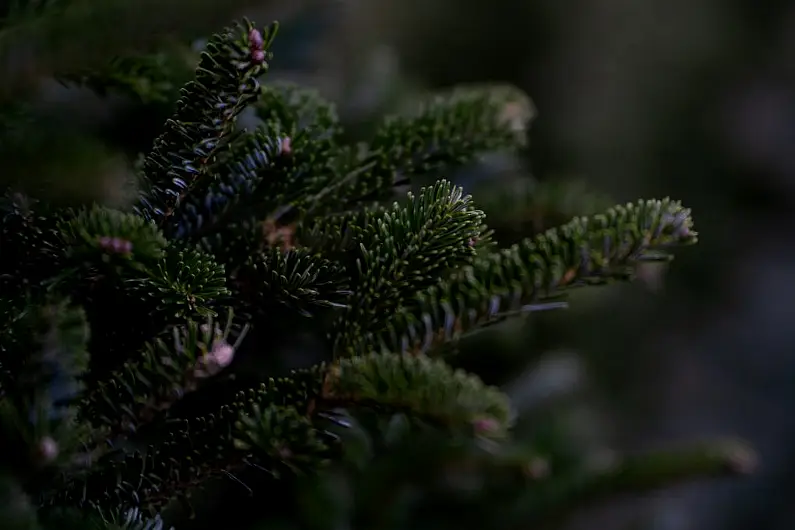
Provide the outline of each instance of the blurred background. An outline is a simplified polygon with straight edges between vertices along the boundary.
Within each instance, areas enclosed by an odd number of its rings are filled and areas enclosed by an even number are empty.
[[[484,332],[462,346],[461,364],[509,390],[521,413],[517,433],[543,442],[552,430],[594,457],[718,435],[736,435],[750,441],[760,453],[760,468],[750,477],[673,488],[661,494],[601,504],[567,521],[570,529],[737,530],[789,530],[795,527],[795,350],[795,2],[738,0],[247,0],[159,0],[162,16],[112,0],[93,10],[83,1],[65,17],[29,15],[53,2],[33,2],[32,10],[12,13],[12,2],[0,0],[0,17],[17,17],[12,30],[0,31],[0,178],[30,186],[36,178],[57,175],[57,187],[46,190],[63,200],[125,201],[124,183],[137,153],[149,148],[202,39],[242,13],[261,23],[281,20],[270,79],[287,79],[314,86],[335,103],[352,138],[365,137],[377,120],[417,94],[463,82],[503,82],[517,85],[532,97],[538,114],[529,130],[530,148],[517,160],[495,155],[452,176],[481,202],[502,241],[509,242],[577,215],[642,197],[673,197],[692,207],[701,243],[680,253],[670,270],[641,270],[641,282],[580,294],[567,312],[543,313]],[[150,81],[162,74],[163,84],[119,78],[119,90],[102,95],[58,77],[105,65],[112,54],[156,50],[169,52],[151,57]],[[329,511],[325,521],[306,522],[306,528],[334,528]]]

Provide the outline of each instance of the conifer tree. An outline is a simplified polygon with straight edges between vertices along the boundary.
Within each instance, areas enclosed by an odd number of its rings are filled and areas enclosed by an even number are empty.
[[[196,514],[209,521],[202,527],[249,528],[267,518],[281,485],[299,477],[315,477],[346,456],[354,423],[380,417],[427,449],[413,456],[433,468],[440,451],[489,470],[499,495],[513,498],[513,510],[494,514],[494,527],[554,522],[572,506],[608,494],[657,488],[678,480],[745,471],[750,454],[737,443],[708,443],[615,461],[589,469],[571,455],[540,454],[540,448],[518,446],[511,440],[512,408],[503,392],[455,366],[455,344],[477,329],[536,311],[566,307],[566,293],[575,288],[631,280],[637,264],[670,260],[672,250],[697,242],[690,211],[675,200],[643,200],[570,221],[503,249],[494,241],[475,200],[443,178],[411,194],[400,190],[418,176],[439,176],[489,151],[521,149],[531,106],[525,95],[509,86],[464,86],[423,99],[411,112],[386,119],[368,143],[346,144],[333,106],[310,89],[286,84],[262,85],[277,24],[261,30],[244,20],[212,36],[161,135],[137,166],[137,201],[126,210],[99,205],[62,206],[10,189],[3,195],[0,235],[0,527],[12,529],[120,529],[199,528]],[[282,371],[268,362],[284,341],[301,332],[321,339],[325,361]],[[201,497],[230,487],[242,493],[233,511]],[[261,124],[250,132],[235,123],[245,109],[253,109]],[[402,451],[399,445],[384,444],[382,451]]]

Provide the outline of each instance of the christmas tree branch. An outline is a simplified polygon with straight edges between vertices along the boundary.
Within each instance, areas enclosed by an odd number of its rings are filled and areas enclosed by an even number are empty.
[[[535,113],[532,104],[521,91],[509,86],[462,86],[449,91],[432,95],[417,103],[407,112],[387,118],[378,129],[361,158],[358,166],[367,168],[353,179],[341,181],[334,186],[335,196],[346,199],[342,203],[345,210],[357,202],[387,198],[393,187],[407,183],[410,177],[420,175],[438,175],[444,171],[470,162],[483,153],[498,150],[516,150],[525,144],[526,125]]]
[[[555,477],[554,471],[547,479],[535,482],[516,503],[515,510],[508,516],[518,516],[524,523],[543,520],[549,522],[571,513],[574,509],[623,494],[641,494],[683,482],[706,478],[732,476],[751,472],[755,466],[756,457],[744,444],[734,441],[714,441],[677,448],[656,451],[630,457],[619,458],[599,469],[574,472]]]
[[[440,360],[391,354],[375,354],[343,359],[332,365],[325,380],[321,401],[325,406],[338,405],[349,407],[374,407],[392,412],[405,412],[443,426],[488,437],[499,438],[506,434],[512,420],[512,413],[507,397],[495,388],[486,386],[476,377],[451,368]]]
[[[240,300],[255,312],[268,313],[285,306],[304,316],[313,316],[313,310],[321,308],[345,308],[348,296],[352,294],[348,287],[345,272],[338,264],[327,260],[305,249],[295,249],[284,252],[277,248],[252,255],[242,266],[232,273],[231,281]]]
[[[335,333],[335,354],[340,355],[352,355],[363,352],[357,346],[358,339],[365,333],[379,330],[388,317],[419,289],[436,284],[448,271],[470,263],[474,257],[473,243],[482,229],[483,214],[473,207],[470,197],[464,195],[462,189],[441,180],[432,186],[422,189],[417,197],[409,193],[408,204],[396,204],[382,216],[377,213],[365,214],[361,227],[352,226],[354,242],[350,268],[353,278],[352,288],[357,292],[357,299],[340,318]]]
[[[425,352],[439,345],[457,340],[463,334],[507,316],[560,305],[548,305],[547,301],[571,288],[632,278],[632,266],[640,262],[671,259],[669,252],[673,247],[695,243],[697,235],[692,229],[690,211],[677,202],[666,199],[641,201],[624,207],[618,206],[601,215],[576,219],[567,224],[498,252],[480,257],[473,265],[462,268],[441,284],[417,293],[415,299],[400,309],[390,320],[386,331],[371,335],[364,343],[379,350]]]
[[[80,415],[115,442],[136,432],[143,426],[165,411],[183,396],[198,389],[202,383],[230,364],[237,349],[247,330],[234,330],[232,326],[233,318],[230,312],[225,328],[221,328],[216,320],[210,317],[202,325],[190,320],[186,325],[172,328],[170,340],[161,338],[147,344],[137,358],[129,361],[102,380],[95,383],[85,393],[80,403]]]
[[[188,41],[205,36],[216,27],[217,20],[226,18],[233,13],[262,1],[236,0],[220,3],[210,0],[141,0],[133,2],[128,0],[78,0],[69,2],[52,2],[42,10],[26,12],[0,22],[0,100],[10,99],[31,88],[40,78],[101,69],[114,58],[153,50],[176,36]],[[179,34],[175,36],[175,28],[179,28]]]
[[[233,134],[236,118],[257,95],[260,87],[256,78],[267,70],[268,49],[276,33],[277,25],[273,24],[263,34],[247,20],[211,38],[196,70],[196,79],[185,86],[174,115],[167,123],[166,130],[155,142],[153,149],[144,161],[143,170],[146,180],[136,211],[145,218],[153,220],[163,227],[197,183],[213,178],[210,169]]]
[[[491,438],[502,438],[510,425],[511,413],[507,398],[494,388],[487,387],[477,378],[452,369],[439,360],[391,355],[375,355],[341,360],[336,363],[293,372],[289,377],[269,380],[260,387],[239,394],[233,402],[204,417],[170,422],[166,436],[168,443],[146,451],[129,453],[121,461],[111,452],[83,474],[72,474],[49,501],[55,505],[74,503],[96,506],[130,506],[134,499],[143,506],[157,510],[172,498],[185,495],[200,481],[242,471],[253,467],[274,474],[315,470],[329,459],[336,437],[314,423],[328,416],[327,411],[341,406],[375,408],[380,410],[403,411],[443,427]],[[100,411],[112,407],[102,418],[121,417],[134,422],[151,418],[139,416],[152,409],[139,396],[153,395],[130,368],[115,386],[116,390],[88,403],[87,408]],[[138,412],[136,418],[123,410],[130,401]],[[129,390],[122,388],[127,380],[136,386]],[[153,374],[165,383],[170,376]]]

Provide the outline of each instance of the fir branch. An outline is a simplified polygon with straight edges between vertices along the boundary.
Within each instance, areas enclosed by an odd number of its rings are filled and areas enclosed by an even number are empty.
[[[346,207],[359,201],[382,199],[394,187],[407,183],[412,176],[425,175],[437,176],[446,170],[469,163],[484,153],[497,150],[516,150],[525,144],[526,123],[535,115],[532,104],[522,91],[509,86],[475,86],[457,87],[449,91],[433,95],[418,103],[413,111],[388,117],[378,129],[359,165],[368,168],[356,178],[336,183],[337,198],[344,197]]]
[[[357,227],[365,226],[368,219],[385,218],[389,211],[388,207],[378,203],[359,205],[356,210],[351,210],[310,218],[298,225],[296,232],[296,240],[298,245],[313,249],[323,255],[335,258],[338,262],[343,263],[350,258],[356,244]]]
[[[505,249],[495,249],[484,215],[460,189],[443,180],[398,203],[384,207],[382,201],[414,175],[433,175],[471,161],[486,151],[522,148],[533,109],[527,97],[510,87],[466,87],[430,98],[404,116],[387,119],[369,145],[343,145],[335,108],[316,93],[290,85],[260,87],[256,78],[266,71],[275,24],[262,34],[247,20],[213,37],[164,132],[142,164],[143,191],[132,214],[99,207],[58,211],[14,197],[0,205],[3,257],[19,258],[21,264],[0,265],[0,324],[0,435],[37,461],[12,462],[8,452],[1,468],[27,467],[22,485],[40,496],[42,522],[62,508],[100,516],[97,529],[161,530],[162,520],[144,518],[219,478],[243,484],[263,472],[276,477],[314,472],[339,455],[340,438],[330,427],[342,408],[406,414],[438,428],[433,431],[490,450],[506,438],[513,418],[508,398],[495,388],[424,353],[508,316],[561,305],[552,301],[570,288],[628,279],[639,262],[669,260],[672,248],[695,242],[690,212],[675,201],[642,201],[553,228]],[[214,315],[221,305],[282,323],[297,315],[322,315],[329,309],[341,309],[328,334],[335,359],[248,387],[228,368],[247,329],[220,329]],[[529,506],[536,518],[602,494],[726,470],[737,453],[710,446],[705,450],[676,452],[614,462],[610,468],[536,477]],[[566,196],[546,187],[512,199],[541,208],[564,205]],[[236,130],[236,117],[259,98],[254,109],[263,123],[252,133]],[[527,463],[515,455],[488,454],[489,463],[516,471]],[[45,297],[48,292],[69,293],[83,308]],[[91,370],[87,370],[87,319],[93,328]],[[37,473],[42,461],[55,476]],[[131,313],[121,319],[116,307]]]
[[[72,403],[82,388],[82,380],[87,372],[89,327],[83,311],[66,300],[53,299],[44,304],[28,308],[18,320],[19,327],[26,332],[25,336],[18,336],[17,348],[6,352],[0,359],[0,366],[14,377],[4,379],[0,404],[4,450],[0,463],[0,469],[14,469],[24,484],[29,486],[36,478],[41,470],[70,457],[77,437],[84,433],[76,421],[76,409]],[[36,449],[26,451],[25,447]]]
[[[245,264],[229,276],[239,298],[256,311],[268,313],[276,308],[275,304],[286,306],[304,316],[312,316],[312,310],[319,308],[342,308],[351,292],[347,287],[347,279],[341,267],[305,249],[296,249],[283,252],[277,248],[259,253],[248,259]]]
[[[232,0],[220,3],[214,0],[140,0],[136,2],[125,0],[72,0],[68,2],[48,1],[45,9],[0,24],[0,56],[0,100],[13,99],[32,87],[42,78],[77,72],[99,70],[113,58],[152,51],[175,37],[189,41],[204,37],[216,27],[218,19],[226,19],[241,9],[261,4],[261,0]]]
[[[161,517],[157,515],[150,517],[137,508],[122,510],[117,509],[80,511],[82,510],[68,509],[50,510],[42,513],[38,520],[44,529],[75,530],[174,530],[173,526],[167,526]]]
[[[335,105],[324,99],[317,90],[285,82],[277,82],[262,86],[259,100],[253,105],[257,116],[269,128],[276,128],[292,137],[302,134],[317,148],[328,149],[339,144],[342,131]]]
[[[277,474],[287,470],[305,472],[323,465],[329,459],[336,436],[307,422],[327,409],[342,406],[360,406],[402,410],[454,430],[462,429],[488,438],[503,437],[511,419],[507,398],[495,389],[486,387],[475,377],[453,370],[440,361],[425,358],[376,355],[342,360],[328,367],[320,365],[310,369],[294,371],[289,377],[269,380],[258,388],[243,392],[231,403],[204,417],[170,422],[164,442],[140,452],[129,453],[119,458],[110,453],[84,473],[65,476],[48,501],[51,505],[72,504],[105,507],[130,506],[133,502],[155,511],[176,496],[182,496],[207,479],[254,468]]]
[[[332,365],[325,380],[322,398],[322,403],[352,407],[362,406],[406,412],[415,417],[420,417],[453,429],[464,429],[482,436],[497,438],[504,436],[512,421],[512,413],[506,396],[493,387],[487,387],[476,377],[459,370],[454,370],[441,361],[430,358],[390,354],[375,354],[343,359]]]
[[[215,262],[213,257],[199,250],[185,249],[178,245],[172,245],[166,248],[164,257],[153,267],[145,271],[144,275],[126,280],[131,293],[142,301],[151,302],[158,316],[168,318],[168,322],[196,316],[206,317],[215,315],[212,306],[219,298],[229,294],[226,284],[227,278],[224,266]]]
[[[629,457],[617,458],[601,468],[573,471],[563,476],[551,474],[547,479],[534,483],[505,515],[514,520],[522,520],[523,524],[541,521],[558,521],[571,513],[572,509],[583,507],[610,497],[631,493],[635,494],[649,492],[683,482],[715,477],[723,477],[750,473],[755,466],[756,456],[743,444],[736,441],[711,441],[677,448],[665,449]]]
[[[15,401],[15,406],[27,416],[29,406],[40,408],[32,417],[40,420],[38,413],[44,411],[54,420],[63,416],[60,408],[76,395],[80,388],[79,380],[88,367],[88,354],[86,350],[89,333],[85,313],[65,300],[56,300],[44,305],[29,308],[16,318],[18,326],[26,330],[27,336],[22,343],[25,347],[22,351],[7,352],[0,360],[3,369],[15,375],[15,379],[4,381],[3,398]],[[43,426],[45,434],[49,429]]]
[[[45,280],[56,274],[63,265],[63,257],[61,235],[58,229],[59,219],[44,205],[24,195],[7,190],[0,200],[0,254],[4,257],[0,262],[0,299],[25,298],[29,289],[35,289]]]
[[[101,68],[66,73],[57,77],[63,85],[76,85],[88,88],[100,96],[106,96],[112,93],[129,97],[144,104],[170,104],[177,100],[183,83],[193,75],[194,60],[190,48],[171,45],[168,50],[150,54],[138,53],[115,57]]]
[[[284,138],[270,134],[261,127],[252,133],[240,136],[218,155],[224,161],[218,162],[217,177],[204,189],[198,188],[184,199],[173,236],[180,239],[201,239],[204,247],[217,254],[223,254],[226,249],[222,245],[227,237],[233,234],[236,221],[245,220],[252,214],[250,205],[265,197],[269,197],[274,187],[281,185],[279,170],[284,163],[279,159],[283,152]]]
[[[242,221],[254,222],[268,216],[276,223],[280,212],[310,204],[315,195],[323,190],[336,173],[335,161],[338,154],[339,124],[334,107],[320,98],[316,92],[287,84],[275,84],[261,89],[256,109],[264,124],[250,134],[246,134],[232,142],[228,150],[220,154],[216,170],[220,176],[207,187],[187,197],[176,237],[201,238],[204,246],[217,254],[226,254],[223,242],[233,237],[236,224]]]
[[[138,506],[153,514],[175,498],[182,498],[200,484],[212,478],[225,477],[248,470],[258,470],[273,473],[290,468],[285,461],[306,461],[307,454],[299,455],[294,452],[299,447],[307,448],[316,458],[316,466],[322,465],[327,459],[321,447],[329,448],[336,438],[322,430],[310,435],[304,421],[294,421],[295,414],[281,409],[292,408],[305,417],[309,412],[312,401],[320,394],[323,377],[323,366],[296,372],[289,378],[271,379],[255,389],[240,393],[233,402],[219,407],[214,413],[191,419],[174,419],[168,422],[160,442],[141,451],[109,453],[84,472],[62,476],[45,500],[47,505],[53,507],[74,505],[104,509],[113,509]],[[294,426],[293,433],[267,428],[279,417],[289,420],[282,427]],[[286,438],[295,441],[292,452],[262,450],[268,447],[281,447]],[[270,442],[262,437],[267,432],[274,436]],[[309,443],[308,435],[321,441]]]
[[[357,301],[340,317],[334,332],[334,350],[337,355],[351,355],[365,351],[359,348],[358,339],[365,334],[379,331],[387,318],[419,289],[435,285],[450,270],[469,263],[474,256],[473,243],[481,231],[483,214],[472,206],[470,196],[464,196],[461,188],[453,187],[448,181],[441,181],[430,187],[423,188],[417,197],[409,193],[409,203],[405,205],[396,204],[382,216],[366,214],[361,227],[354,227],[355,250],[350,259],[353,278],[352,288],[357,294]]]
[[[264,211],[275,211],[278,207],[315,208],[318,196],[323,193],[340,173],[342,161],[349,148],[340,142],[342,132],[335,106],[321,97],[318,91],[283,82],[264,86],[255,108],[257,115],[263,122],[266,130],[278,131],[289,139],[289,165],[282,178],[283,190],[279,192],[277,202]]]
[[[117,511],[102,514],[102,525],[97,525],[96,530],[174,530],[173,527],[166,526],[160,516],[148,517],[140,510],[136,508],[132,508],[121,513]]]
[[[327,442],[312,423],[310,419],[291,407],[280,407],[272,405],[262,410],[255,403],[249,412],[241,415],[235,426],[235,448],[251,454],[256,461],[270,462],[269,472],[278,478],[288,471],[294,474],[304,474],[316,471],[319,466],[325,465],[329,457],[329,449]]]
[[[185,325],[172,328],[170,340],[159,338],[146,344],[139,356],[129,361],[102,380],[92,385],[84,395],[79,406],[80,416],[107,435],[115,443],[138,430],[187,394],[196,390],[204,381],[224,368],[232,361],[235,351],[245,335],[247,329],[237,330],[232,329],[233,315],[229,313],[225,329],[220,328],[218,321],[210,317],[203,325],[191,320]]]
[[[73,262],[90,264],[115,263],[125,263],[134,269],[141,270],[148,264],[155,263],[163,258],[167,242],[158,228],[152,223],[136,215],[96,205],[77,211],[74,215],[62,220],[58,227],[63,239],[67,254]]]
[[[136,208],[137,213],[164,226],[196,184],[212,177],[210,170],[222,149],[226,146],[233,133],[236,118],[257,96],[259,85],[256,78],[268,69],[269,49],[278,27],[274,22],[262,35],[250,22],[246,21],[212,37],[201,56],[195,79],[184,87],[174,115],[167,123],[166,130],[156,141],[152,150],[142,165],[147,181]]]
[[[496,253],[480,257],[473,265],[464,267],[442,284],[417,293],[415,298],[393,315],[383,332],[369,334],[362,343],[379,351],[402,351],[425,352],[457,340],[465,333],[508,316],[546,308],[563,307],[548,301],[569,289],[586,285],[597,285],[613,280],[627,280],[632,278],[633,266],[641,262],[673,259],[668,253],[673,247],[695,243],[697,235],[692,229],[690,211],[677,202],[666,199],[641,201],[623,207],[618,206],[601,215],[578,219]]]

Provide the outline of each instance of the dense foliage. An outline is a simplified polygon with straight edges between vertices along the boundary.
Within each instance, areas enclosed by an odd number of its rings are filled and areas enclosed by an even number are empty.
[[[509,87],[460,87],[420,102],[412,112],[386,119],[368,143],[346,144],[333,106],[311,90],[285,84],[260,85],[259,79],[267,70],[276,24],[260,31],[246,20],[212,37],[160,137],[138,166],[137,200],[127,211],[96,205],[74,207],[43,202],[11,189],[5,194],[0,225],[0,407],[2,528],[157,528],[175,509],[197,509],[191,498],[221,482],[238,484],[251,505],[276,482],[312,475],[344,457],[348,431],[360,410],[407,421],[410,436],[440,436],[485,465],[512,471],[511,488],[522,491],[522,515],[528,521],[559,510],[564,500],[586,500],[591,492],[653,487],[681,477],[741,470],[743,453],[733,446],[697,447],[614,463],[598,470],[538,474],[536,450],[511,445],[512,408],[504,393],[454,366],[455,343],[472,331],[516,315],[563,307],[568,289],[631,279],[638,263],[669,260],[671,249],[696,242],[689,210],[674,200],[643,200],[572,221],[503,249],[493,241],[483,213],[463,190],[442,179],[412,194],[404,191],[414,178],[439,176],[490,151],[522,148],[531,107],[524,95]],[[326,362],[289,370],[268,363],[273,354],[298,334],[319,338]],[[254,131],[240,130],[235,120],[251,108],[261,123]],[[225,526],[239,524],[226,513]]]

